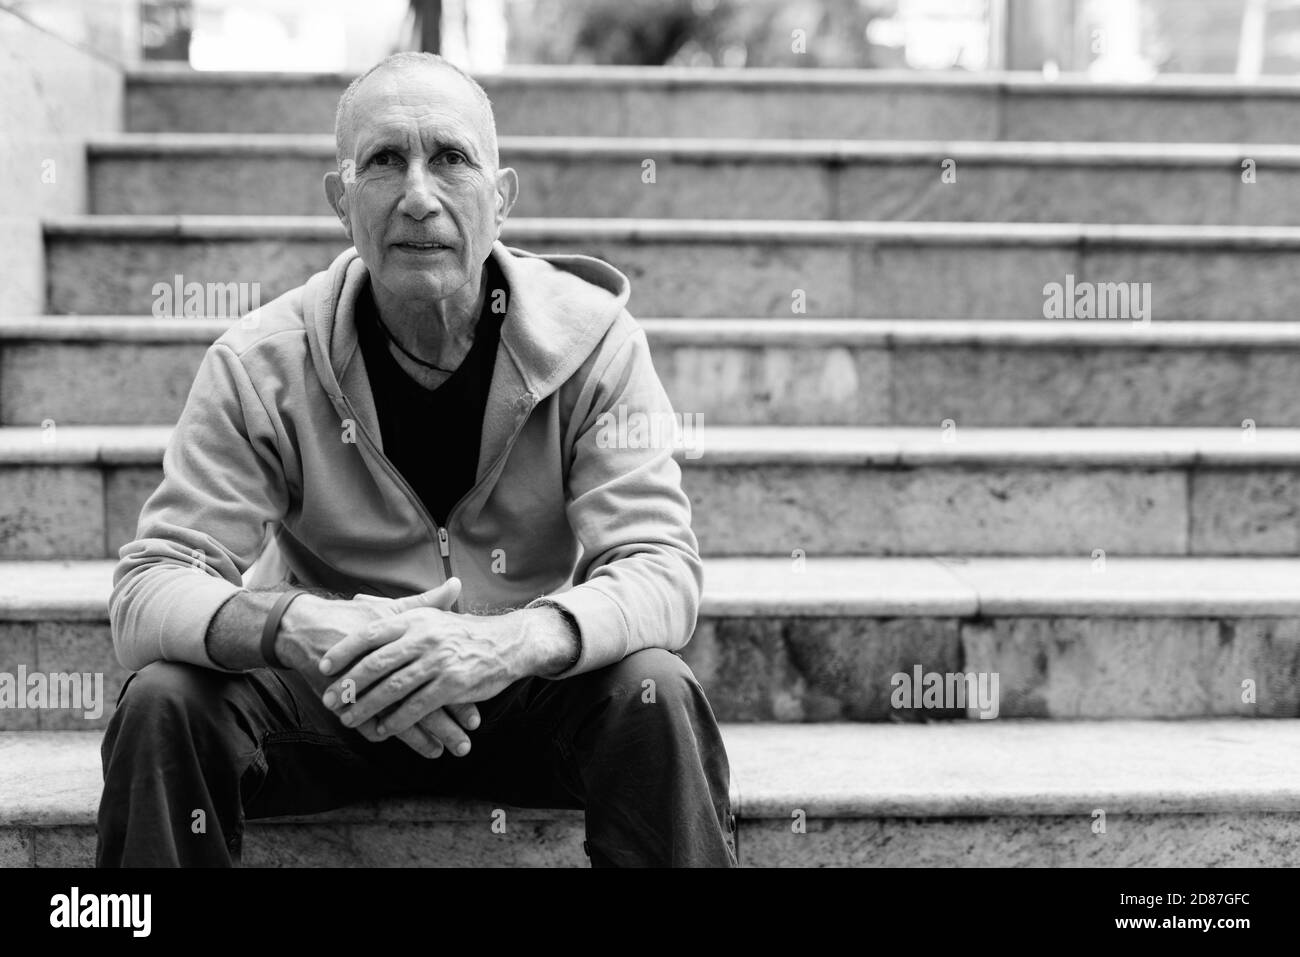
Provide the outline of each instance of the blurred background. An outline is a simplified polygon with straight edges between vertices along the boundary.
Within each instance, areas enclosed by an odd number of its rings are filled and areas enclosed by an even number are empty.
[[[321,0],[0,0],[1,4],[56,34],[131,67],[146,61],[186,62],[198,70],[360,71],[394,50],[420,48],[440,52],[474,71],[489,72],[516,65],[567,64],[899,69],[976,71],[1019,70],[1080,74],[1111,80],[1142,80],[1159,73],[1232,74],[1245,78],[1294,73],[1300,65],[1300,2],[1296,0],[638,0]]]

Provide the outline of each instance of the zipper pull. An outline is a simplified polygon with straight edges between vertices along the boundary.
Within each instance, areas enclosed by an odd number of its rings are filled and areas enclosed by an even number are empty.
[[[437,533],[440,555],[445,558],[449,556],[449,538],[448,533],[445,527],[438,526]]]

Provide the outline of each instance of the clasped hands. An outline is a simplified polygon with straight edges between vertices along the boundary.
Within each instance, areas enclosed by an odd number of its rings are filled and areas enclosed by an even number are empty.
[[[455,578],[423,594],[393,600],[361,594],[347,601],[327,600],[308,594],[293,601],[282,620],[276,646],[282,661],[303,675],[342,722],[373,742],[395,736],[426,758],[438,758],[446,749],[461,757],[470,751],[469,735],[482,721],[475,703],[488,700],[529,672],[530,661],[520,611],[498,616],[472,616],[448,612],[460,594],[461,582]]]

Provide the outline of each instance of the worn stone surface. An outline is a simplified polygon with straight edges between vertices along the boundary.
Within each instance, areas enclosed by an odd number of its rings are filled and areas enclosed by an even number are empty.
[[[1170,718],[1218,715],[1294,717],[1300,714],[1300,621],[1283,619],[1241,620],[1236,621],[1193,619],[1002,618],[990,621],[966,621],[960,626],[964,671],[998,673],[1000,717],[1089,718]],[[1243,703],[1245,681],[1253,682],[1252,701]]]
[[[504,834],[492,833],[490,819],[479,823],[461,822],[324,825],[251,823],[247,831],[242,864],[248,867],[580,867],[589,863],[582,849],[584,829],[581,820],[511,821],[507,815]]]
[[[837,179],[837,218],[848,220],[888,220],[1006,222],[1197,223],[1218,224],[1237,223],[1236,194],[1241,190],[1240,167],[1230,163],[1219,169],[1114,164],[1023,163],[955,158],[955,181],[943,180],[944,153],[938,151],[932,159],[902,163],[851,163],[844,166]],[[1260,212],[1261,218],[1241,220],[1241,225],[1290,224],[1295,217],[1270,205]]]
[[[1223,221],[1244,225],[1296,225],[1295,211],[1300,208],[1300,169],[1293,167],[1282,168],[1261,157],[1257,162],[1257,180],[1252,184],[1241,183],[1242,168],[1239,160],[1235,168],[1234,208],[1231,217]],[[1249,158],[1253,150],[1248,146],[1241,149],[1242,156]],[[1268,175],[1263,178],[1258,178],[1258,171],[1262,168]],[[1285,125],[1294,126],[1294,118],[1288,117]]]
[[[914,723],[731,724],[724,729],[741,817],[791,820],[792,809],[803,808],[809,817],[980,817],[1089,814],[1099,806],[1111,813],[1300,813],[1294,745],[1300,733],[1295,722],[1230,718],[1181,720],[1044,721],[1001,719]]]
[[[633,290],[629,308],[636,316],[747,317],[794,317],[794,291],[803,290],[806,316],[839,317],[855,315],[851,284],[851,246],[838,243],[657,241],[650,243],[590,241],[582,245],[582,251],[613,264],[628,276]]]
[[[743,821],[740,829],[742,866],[757,867],[1236,867],[1294,867],[1300,859],[1300,814],[1106,815],[1106,834],[1094,834],[1092,815],[938,819],[808,820],[806,833],[792,833],[792,821]]]
[[[337,103],[347,80],[328,77],[287,84],[273,80],[229,84],[211,83],[129,83],[126,102],[128,130],[140,132],[211,132],[330,133]],[[487,75],[481,79],[491,98],[498,129],[502,135],[617,135],[623,133],[622,91],[596,82],[577,89],[565,83],[502,81]],[[239,109],[230,109],[231,99],[238,99]]]
[[[515,156],[503,148],[501,164],[517,170],[522,188],[512,216],[745,218],[764,219],[831,219],[831,174],[821,162],[716,160],[656,152],[611,156]],[[273,154],[167,155],[99,155],[91,165],[92,211],[105,214],[330,215],[321,181],[324,173],[334,168],[332,152],[329,156]],[[643,181],[643,160],[655,160],[655,182]]]
[[[684,345],[652,344],[655,365],[676,410],[703,413],[706,424],[887,424],[889,412],[889,355],[883,348],[735,346],[722,342]],[[8,344],[0,348],[0,413],[6,425],[37,425],[48,417],[60,424],[172,424],[178,419],[206,346],[200,343],[170,344],[103,341],[90,344]]]
[[[102,474],[96,467],[9,465],[0,467],[0,532],[0,559],[49,558],[90,558],[102,555],[104,530]]]
[[[850,275],[850,246],[835,243],[654,241],[635,243],[598,240],[560,241],[537,238],[526,241],[506,235],[506,241],[550,251],[584,252],[607,260],[625,272],[633,282],[632,310],[639,316],[793,316],[794,290],[805,290],[807,316],[853,316]],[[118,237],[110,239],[54,235],[46,238],[52,312],[79,314],[142,314],[152,309],[154,284],[182,274],[187,282],[259,282],[262,303],[298,285],[330,263],[348,244],[340,231],[338,238],[194,240],[163,236],[144,238]]]
[[[569,85],[534,81],[494,83],[491,77],[484,77],[483,81],[492,101],[499,135],[572,135],[577,136],[630,135],[624,91],[605,84],[594,84],[577,88]],[[332,129],[332,125],[327,125],[321,129]]]
[[[202,346],[118,343],[24,343],[8,345],[0,351],[0,411],[6,425],[39,425],[48,418],[59,424],[172,424],[181,410],[203,355]]]
[[[750,867],[942,867],[946,866],[1037,867],[1084,866],[1125,867],[1293,867],[1300,858],[1300,815],[1289,813],[1138,815],[1107,813],[1104,834],[1094,833],[1092,814],[1065,816],[966,818],[807,819],[805,833],[792,833],[793,819],[738,820],[740,863]],[[242,863],[247,867],[447,866],[585,867],[581,823],[534,823],[511,834],[481,836],[468,825],[441,824],[363,825],[250,825]],[[0,866],[13,867],[43,867],[91,867],[94,861],[95,833],[92,826],[33,829],[0,828]]]
[[[506,154],[501,161],[516,168],[520,177],[520,198],[514,210],[514,216],[625,217],[733,219],[831,219],[830,175],[824,166],[816,162],[719,160],[646,150],[643,155],[590,157],[586,159],[529,157],[514,161]],[[645,160],[653,160],[654,182],[645,183]]]
[[[623,135],[648,136],[831,138],[909,139],[916,138],[992,139],[996,129],[996,101],[989,90],[964,90],[952,88],[936,91],[890,88],[862,89],[829,87],[816,90],[769,87],[753,90],[685,86],[669,92],[648,87],[627,90],[623,102]]]
[[[681,342],[650,336],[656,369],[676,409],[698,411],[712,425],[933,425],[947,418],[968,426],[1140,426],[1237,428],[1247,418],[1263,429],[1300,422],[1300,392],[1284,386],[1300,375],[1300,350],[1285,344],[1217,344],[1195,349],[1166,342],[1158,325],[1142,344],[1124,347],[1031,341],[1027,343],[938,344],[925,341],[876,345],[745,343],[756,322],[727,322],[738,328],[703,341]],[[7,342],[0,345],[0,420],[7,425],[37,425],[47,417],[61,424],[168,424],[176,421],[207,344],[200,342],[158,343],[108,339],[84,343]]]
[[[18,666],[23,665],[33,669],[38,659],[34,624],[28,622],[0,621],[0,671],[12,676],[16,679]],[[33,731],[39,728],[39,712],[31,709],[0,707],[0,731]]]
[[[323,133],[331,131],[338,100],[347,82],[330,76],[309,83],[278,83],[274,81],[231,85],[219,83],[207,84],[180,82],[139,82],[127,84],[125,100],[126,130],[134,132],[224,132]]]
[[[83,701],[80,708],[51,709],[40,712],[40,729],[45,730],[85,730],[106,727],[115,707],[122,685],[130,673],[118,663],[112,642],[111,631],[106,623],[43,621],[31,624],[36,645],[38,669],[45,673],[81,675]],[[102,696],[96,703],[85,700],[87,675],[97,685],[96,675],[102,675]]]
[[[547,251],[561,249],[595,255],[615,264],[633,279],[632,311],[641,316],[792,317],[794,289],[806,291],[805,315],[816,317],[980,319],[1042,319],[1045,283],[1063,281],[1067,273],[1094,282],[1152,282],[1152,320],[1290,319],[1285,287],[1294,252],[1218,244],[1194,248],[1146,244],[1132,247],[1104,241],[1090,243],[1081,263],[1077,240],[995,243],[910,241],[905,238],[843,241],[838,238],[759,242],[653,238],[631,241],[592,237],[550,238],[525,225],[505,232],[506,241]],[[187,281],[259,283],[263,302],[305,281],[346,247],[346,239],[321,220],[329,231],[298,238],[182,239],[167,236],[94,238],[60,233],[47,236],[51,312],[142,314],[152,309],[154,284],[182,273]]]
[[[29,829],[22,828],[0,827],[0,868],[33,867],[35,862],[32,841],[33,835]]]
[[[1282,349],[1198,349],[1045,347],[923,346],[897,348],[892,352],[893,424],[935,424],[946,418],[971,426],[1215,426],[1236,429],[1244,419],[1252,419],[1260,428],[1300,422],[1300,392],[1278,386],[1300,378],[1300,353]]]
[[[1237,113],[1243,134],[1237,142],[1294,142],[1300,141],[1300,120],[1296,116],[1295,100],[1289,97],[1259,97],[1245,96],[1233,107]],[[1244,154],[1249,155],[1248,146]]]
[[[921,618],[739,618],[703,618],[683,654],[705,689],[720,721],[898,721],[964,717],[962,711],[898,710],[890,706],[891,677],[921,664],[924,671],[998,673],[998,715],[1003,718],[1167,718],[1221,716],[1300,717],[1300,622],[1291,619],[999,618],[991,621]],[[103,673],[103,715],[88,719],[81,710],[0,709],[0,730],[84,730],[106,726],[128,672],[117,663],[106,625],[45,622],[0,624],[4,653],[7,671],[21,665],[46,672]],[[1253,681],[1254,702],[1243,702],[1243,681]],[[33,651],[23,632],[39,643]]]
[[[202,156],[92,156],[90,169],[91,211],[98,214],[332,215],[323,186],[324,173],[337,168],[333,156],[317,157],[302,155],[278,156],[258,154],[218,154]]]
[[[851,618],[967,617],[976,614],[980,605],[976,591],[951,573],[943,561],[924,558],[871,558],[859,556],[840,558],[793,550],[791,555],[769,559],[710,557],[705,562],[701,615],[706,617]]]
[[[723,721],[765,721],[918,720],[961,717],[956,711],[920,712],[912,708],[894,709],[891,705],[891,677],[898,672],[910,674],[915,665],[940,672],[958,670],[961,656],[957,621],[950,619],[783,618],[779,619],[726,618],[702,621],[683,655],[705,689],[717,717]]]
[[[1293,867],[1300,858],[1300,814],[1212,814],[1162,815],[1107,814],[1105,834],[1093,833],[1093,815],[970,818],[807,819],[805,833],[792,833],[794,819],[738,820],[740,863],[750,867],[942,867],[946,866],[1037,867],[1084,866],[1125,867]],[[480,836],[467,825],[250,825],[242,863],[245,867],[464,866],[585,867],[581,823],[535,823],[512,834]],[[33,829],[0,828],[0,867],[36,867],[93,867],[96,834],[92,826]]]
[[[96,828],[92,825],[64,825],[52,827],[36,827],[26,830],[34,846],[33,854],[35,866],[43,868],[86,868],[94,866],[97,837]]]
[[[871,690],[851,683],[857,669],[872,669],[894,649],[916,649],[909,661],[920,662],[940,622],[966,621],[968,654],[983,647],[1002,672],[1003,703],[1017,714],[1090,714],[1085,707],[1108,709],[1103,716],[1129,713],[1135,704],[1113,696],[1168,672],[1189,681],[1223,668],[1237,690],[1245,677],[1257,681],[1257,707],[1205,712],[1285,717],[1296,708],[1297,682],[1291,624],[1300,620],[1295,561],[1188,558],[1149,559],[1072,557],[980,558],[836,558],[815,553],[762,559],[711,557],[706,561],[700,624],[686,655],[738,721],[764,717],[804,720],[816,710],[855,715]],[[63,670],[105,670],[106,696],[115,697],[119,675],[109,640],[106,611],[113,561],[79,563],[11,563],[0,583],[0,607],[6,651],[0,661]],[[1177,687],[1160,705],[1172,716],[1194,713],[1195,687]],[[0,713],[8,727],[37,727],[21,712]],[[1125,672],[1117,676],[1106,668],[1113,659]],[[1066,711],[1044,710],[1047,698]]]
[[[1191,482],[1191,549],[1194,554],[1293,555],[1300,549],[1300,491],[1291,471],[1283,469],[1223,469],[1203,468],[1193,472]]]
[[[854,246],[854,309],[849,314],[863,318],[1016,319],[1041,319],[1044,299],[1042,290],[1045,283],[1062,280],[1067,273],[1078,273],[1076,251],[1068,246],[992,245],[890,242],[878,242]]]
[[[27,622],[41,620],[107,622],[107,603],[111,588],[114,563],[103,559],[90,561],[6,561],[0,568],[0,619],[10,622]]]
[[[755,864],[969,863],[1138,865],[1251,863],[1240,855],[1248,851],[1257,863],[1294,863],[1300,835],[1294,722],[1220,719],[1170,722],[972,721],[888,724],[728,724],[722,727],[730,761],[742,861]],[[582,864],[579,811],[506,811],[506,834],[493,833],[488,803],[407,800],[347,809],[305,821],[261,821],[250,824],[244,862],[252,866],[372,864]],[[21,858],[21,841],[33,842],[38,865],[86,866],[94,853],[93,819],[99,793],[98,734],[0,734],[0,851]],[[1106,812],[1106,834],[1093,834],[1095,810]],[[791,831],[797,811],[806,818],[807,834]]]
[[[1149,95],[1140,90],[1100,93],[1071,89],[1026,91],[1017,84],[1000,91],[985,83],[894,84],[780,86],[683,82],[679,73],[669,82],[613,82],[593,74],[583,82],[504,74],[483,76],[502,135],[772,136],[864,139],[1017,140],[1215,142],[1294,142],[1300,138],[1293,96]],[[345,78],[327,77],[286,84],[273,77],[251,78],[235,85],[218,82],[133,82],[128,86],[127,123],[133,131],[328,133]],[[239,110],[229,109],[231,98],[238,98]]]
[[[1294,249],[1209,246],[1203,247],[1134,247],[1106,244],[1086,248],[1081,269],[1075,270],[1075,276],[1093,282],[1151,282],[1151,320],[1246,321],[1295,319],[1294,303],[1286,290],[1297,257]],[[1041,282],[1037,316],[1042,317]],[[1061,282],[1063,275],[1050,278]]]
[[[1295,590],[1296,564],[1293,558],[1232,559],[1190,556],[1166,558],[1135,557],[1097,552],[1067,556],[981,558],[947,557],[939,560],[951,576],[977,594],[980,614],[985,617],[1094,617],[1102,620],[1131,617],[1160,618],[1300,618],[1300,599]]]
[[[81,825],[93,823],[102,787],[102,770],[99,751],[102,740],[101,731],[45,732],[28,731],[0,734],[0,827],[31,826],[46,828],[62,825]]]
[[[890,389],[889,355],[884,349],[751,347],[743,348],[684,346],[654,350],[655,367],[677,413],[694,412],[703,415],[705,424],[744,425],[886,423],[889,415]]]
[[[141,510],[147,498],[157,489],[162,479],[161,467],[123,467],[111,470],[106,477],[105,557],[116,558],[121,547],[135,539]]]
[[[340,228],[337,238],[323,239],[288,238],[280,239],[194,240],[162,235],[151,238],[99,238],[47,236],[46,245],[50,313],[149,315],[156,297],[153,289],[156,283],[174,284],[174,275],[183,275],[185,283],[260,283],[260,301],[264,303],[305,282],[311,275],[323,269],[349,245]]]
[[[684,469],[683,485],[692,501],[694,529],[706,554],[787,555],[797,547],[811,554],[1090,554],[1093,548],[1144,554],[1184,554],[1186,550],[1186,481],[1178,472],[1116,469],[963,469],[939,467],[920,469],[859,469],[837,466],[716,466]]]
[[[518,171],[522,188],[513,216],[662,217],[745,219],[1155,223],[1292,225],[1300,195],[1300,170],[1259,159],[1269,174],[1243,189],[1240,161],[1233,157],[1212,165],[1180,163],[1174,148],[1164,164],[1115,158],[1104,162],[1042,162],[1034,159],[955,156],[955,182],[942,179],[944,152],[904,157],[850,157],[841,163],[819,155],[799,159],[714,157],[647,150],[624,154],[516,153],[505,143],[501,163]],[[334,165],[332,150],[312,151],[303,145],[292,151],[188,154],[100,153],[90,157],[91,212],[107,214],[244,214],[329,215],[321,180]],[[655,160],[656,182],[643,182],[643,161]]]
[[[1102,94],[1088,95],[1072,91],[1058,93],[1044,92],[1026,93],[1010,90],[1003,96],[1001,138],[1008,140],[1055,140],[1085,142],[1135,141],[1140,142],[1285,142],[1275,132],[1247,122],[1242,113],[1243,98],[1215,96],[1171,96],[1145,95],[1137,91],[1119,96]]]

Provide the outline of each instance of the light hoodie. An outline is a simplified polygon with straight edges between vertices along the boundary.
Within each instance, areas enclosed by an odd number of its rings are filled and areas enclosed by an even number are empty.
[[[143,505],[135,540],[121,548],[109,605],[117,658],[131,670],[163,658],[225,671],[207,655],[204,635],[217,609],[236,591],[283,581],[335,591],[397,597],[423,592],[456,575],[464,584],[456,612],[485,615],[551,601],[572,613],[580,632],[581,658],[561,677],[607,666],[642,648],[681,648],[694,632],[703,570],[671,441],[644,448],[645,430],[611,443],[606,426],[621,415],[672,416],[672,407],[652,364],[645,333],[627,311],[628,280],[609,264],[583,255],[540,256],[497,243],[491,250],[510,288],[483,425],[476,483],[439,527],[387,458],[355,325],[354,305],[369,276],[354,248],[340,255],[328,269],[234,324],[207,351],[164,455],[162,483]],[[439,442],[439,423],[430,421],[426,441]]]

